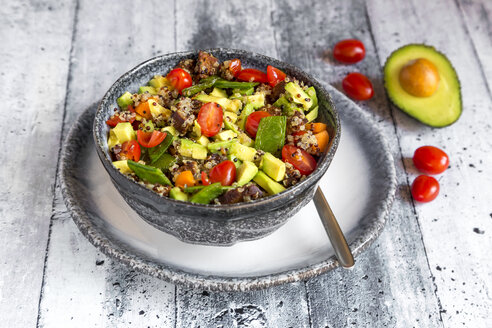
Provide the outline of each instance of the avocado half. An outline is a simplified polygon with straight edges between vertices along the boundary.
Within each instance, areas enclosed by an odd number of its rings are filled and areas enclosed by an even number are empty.
[[[462,107],[460,83],[455,70],[445,55],[439,52],[433,47],[420,44],[409,44],[394,51],[387,59],[384,68],[384,84],[390,99],[396,106],[409,115],[427,125],[434,127],[445,127],[455,122],[460,116],[462,111]],[[432,62],[436,67],[439,73],[440,79],[439,84],[435,93],[428,97],[416,97],[406,92],[401,86],[399,80],[399,74],[401,69],[410,61],[419,58],[424,58]]]

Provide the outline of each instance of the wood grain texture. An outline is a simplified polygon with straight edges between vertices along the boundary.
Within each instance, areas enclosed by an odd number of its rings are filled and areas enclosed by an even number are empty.
[[[473,48],[480,62],[480,68],[487,82],[489,96],[492,95],[491,91],[492,89],[492,32],[492,2],[485,0],[462,0],[457,2],[463,16],[465,24],[465,32],[469,35],[473,42]]]
[[[166,327],[174,325],[175,310],[174,303],[174,285],[134,272],[99,253],[80,233],[67,212],[57,189],[56,210],[54,214],[40,309],[40,327],[112,327],[116,326],[155,327]],[[66,118],[64,124],[66,132],[73,121],[87,107],[102,97],[105,91],[120,75],[140,62],[158,54],[174,51],[174,24],[170,15],[173,11],[173,2],[151,2],[136,11],[129,10],[136,5],[133,1],[96,3],[89,1],[80,1],[75,21],[75,31],[70,73]]]
[[[0,274],[0,311],[1,325],[7,327],[32,327],[36,324],[41,283],[53,201],[53,193],[64,103],[72,29],[73,5],[50,1],[32,4],[28,0],[3,3],[0,7],[0,41],[2,45],[0,52],[0,83],[3,95],[0,145],[3,150],[0,178],[0,260],[2,267]]]
[[[466,31],[459,9],[454,2],[437,1],[415,2],[370,1],[367,6],[381,65],[392,51],[403,44],[414,42],[430,44],[446,54],[454,65],[461,81],[463,100],[463,115],[454,125],[441,129],[426,127],[397,110],[393,111],[397,126],[398,135],[410,182],[418,175],[409,159],[417,147],[428,144],[439,146],[450,155],[451,166],[445,173],[437,177],[441,186],[441,194],[434,202],[427,204],[416,204],[415,208],[422,233],[432,274],[435,278],[436,290],[441,306],[440,312],[445,326],[450,327],[463,326],[490,327],[492,323],[492,300],[490,292],[492,267],[490,259],[492,221],[490,215],[492,209],[490,204],[492,179],[492,143],[488,137],[478,131],[490,131],[492,119],[491,100],[487,90],[487,86],[480,69],[480,61],[476,57],[472,41]]]
[[[428,1],[352,0],[343,2],[314,0],[304,3],[291,0],[273,1],[194,1],[188,0],[99,2],[83,0],[59,4],[49,0],[42,2],[15,2],[0,6],[0,61],[0,84],[5,94],[11,95],[29,79],[29,86],[17,97],[7,99],[6,108],[16,108],[20,103],[25,110],[10,112],[0,123],[4,131],[0,143],[9,150],[7,163],[0,173],[0,260],[5,269],[0,274],[0,325],[8,327],[34,327],[37,321],[39,327],[324,327],[488,327],[492,326],[492,264],[488,254],[492,246],[492,192],[492,143],[489,137],[492,123],[491,4],[485,0]],[[378,123],[390,142],[395,160],[400,188],[385,230],[372,247],[358,258],[356,266],[351,272],[339,269],[307,281],[249,293],[214,293],[182,288],[132,271],[101,254],[80,234],[66,210],[58,187],[54,185],[60,141],[77,115],[99,98],[120,75],[141,61],[161,53],[219,46],[246,49],[266,54],[294,64],[341,89],[341,81],[348,72],[359,71],[369,76],[374,84],[376,97],[360,104]],[[443,129],[425,127],[389,104],[382,84],[381,69],[386,57],[399,46],[412,42],[431,44],[447,54],[456,68],[462,83],[464,113],[456,124]],[[425,144],[440,146],[450,154],[451,168],[439,177],[441,195],[432,204],[412,204],[408,185],[418,175],[411,162],[412,151]],[[341,65],[334,62],[330,52],[336,41],[350,37],[360,38],[366,46],[367,57],[357,65]],[[20,121],[26,122],[25,128],[17,128]]]
[[[331,83],[341,89],[341,81],[346,74],[353,71],[359,71],[368,76],[373,82],[376,96],[368,102],[359,102],[362,108],[371,114],[389,141],[395,161],[400,189],[395,201],[385,229],[380,237],[368,251],[357,258],[355,267],[350,271],[338,269],[311,280],[307,283],[311,316],[313,327],[342,327],[346,326],[367,327],[441,327],[438,305],[418,225],[415,218],[407,184],[407,179],[389,105],[387,101],[382,83],[381,71],[363,1],[342,2],[338,1],[320,2],[314,1],[308,5],[294,1],[289,1],[284,3],[279,3],[274,15],[280,59],[291,62],[315,75],[321,80]],[[342,65],[335,62],[330,52],[336,42],[345,38],[358,38],[366,45],[366,59],[355,65]],[[310,19],[295,14],[302,10]]]

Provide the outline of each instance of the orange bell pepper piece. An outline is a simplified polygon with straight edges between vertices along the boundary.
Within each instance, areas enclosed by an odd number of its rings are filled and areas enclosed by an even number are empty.
[[[175,185],[182,188],[189,187],[196,185],[196,181],[193,176],[192,172],[188,170],[181,172],[177,177],[175,183]]]

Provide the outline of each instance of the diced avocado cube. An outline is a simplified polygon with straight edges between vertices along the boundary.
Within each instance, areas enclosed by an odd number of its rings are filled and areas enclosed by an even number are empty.
[[[161,115],[166,118],[168,118],[170,117],[172,113],[171,110],[168,109],[164,107],[157,103],[157,101],[153,99],[150,99],[146,102],[148,102],[149,107],[152,117],[156,118],[157,117],[160,115]]]
[[[135,140],[136,138],[134,130],[132,124],[128,122],[121,122],[123,123],[119,123],[112,129],[120,144],[124,143],[126,141]]]
[[[279,193],[285,190],[285,187],[277,182],[273,180],[269,177],[262,171],[258,171],[256,175],[253,180],[264,189],[271,195]]]
[[[260,169],[266,173],[270,177],[276,181],[281,181],[285,177],[286,167],[285,163],[281,159],[277,158],[270,153],[267,152],[262,158],[260,165]]]
[[[108,143],[108,147],[110,150],[113,149],[116,144],[118,144],[118,139],[115,134],[112,128],[109,133]]]
[[[148,93],[153,94],[157,94],[157,90],[154,88],[150,86],[141,86],[138,93],[141,94],[148,92]]]
[[[188,139],[180,139],[180,145],[178,149],[178,152],[183,156],[187,157],[191,157],[195,159],[206,159],[207,155],[207,148],[201,144],[195,143],[192,140]]]
[[[204,145],[202,146],[207,146],[210,142],[208,138],[203,135],[202,135],[195,141],[199,144]]]
[[[285,85],[285,89],[289,94],[290,98],[292,98],[292,101],[303,105],[304,109],[304,110],[308,110],[311,108],[312,102],[311,98],[308,95],[299,85],[293,82],[290,82]]]
[[[223,119],[224,121],[228,121],[234,123],[237,121],[238,117],[238,115],[236,113],[228,111],[224,111],[223,115]]]
[[[198,120],[194,120],[194,124],[192,130],[192,134],[196,137],[200,137],[202,135],[201,131],[201,127],[197,121]]]
[[[239,110],[242,106],[242,102],[238,99],[231,99],[219,97],[216,97],[204,94],[200,94],[196,96],[193,98],[202,102],[207,103],[214,102],[220,105],[223,109],[227,111],[238,112]]]
[[[145,124],[143,124],[143,131],[148,132],[153,132],[154,130],[154,125],[152,121],[151,120],[147,120]]]
[[[312,104],[310,108],[313,109],[317,106],[318,106],[318,101],[316,91],[314,87],[312,86],[306,90],[306,92],[309,96],[311,99]]]
[[[113,162],[113,166],[115,166],[120,172],[124,174],[128,174],[132,172],[128,165],[127,160],[121,160],[119,161],[115,161]]]
[[[181,190],[179,187],[174,187],[170,190],[169,195],[172,199],[184,201],[188,201],[188,195],[182,191]]]
[[[231,145],[230,149],[230,153],[235,155],[238,158],[243,161],[254,161],[254,160],[256,153],[256,149],[241,144],[236,142]]]
[[[242,163],[235,155],[232,154],[229,154],[228,156],[228,160],[232,161],[234,164],[236,168],[236,170],[237,168],[238,170]]]
[[[265,106],[265,95],[262,93],[257,93],[255,94],[250,96],[246,96],[246,104],[251,104],[255,110]]]
[[[249,161],[244,161],[241,165],[237,171],[237,182],[239,186],[242,186],[249,182],[255,177],[258,172],[258,168],[253,162]]]
[[[314,121],[317,118],[318,114],[318,106],[315,107],[315,108],[311,110],[307,115],[306,113],[306,119],[310,122]]]
[[[174,137],[178,137],[179,134],[175,127],[171,126],[169,126],[162,128],[161,132],[168,132],[174,136]]]
[[[210,96],[218,97],[223,98],[227,98],[228,96],[226,91],[225,90],[214,87],[213,91],[210,94]]]
[[[241,132],[238,137],[238,141],[242,144],[249,147],[253,147],[254,146],[254,142],[246,133],[242,132]]]
[[[233,123],[226,120],[224,122],[224,127],[230,131],[234,132],[237,135],[241,133],[241,132],[236,124]]]
[[[125,92],[123,95],[118,98],[117,99],[117,103],[120,108],[124,110],[127,110],[127,108],[129,105],[133,105],[133,95],[129,92]]]
[[[155,75],[154,78],[149,81],[149,85],[155,89],[158,90],[163,87],[169,85],[168,80],[164,77],[160,75]]]
[[[241,130],[245,130],[245,126],[246,122],[248,116],[255,111],[255,110],[252,104],[246,104],[240,114],[239,119],[237,122],[237,124]]]
[[[219,152],[223,149],[229,150],[232,145],[232,144],[237,143],[237,140],[232,140],[228,141],[218,141],[211,143],[208,144],[207,147],[209,151],[214,153]]]
[[[234,131],[230,130],[224,130],[222,131],[214,136],[214,137],[216,140],[225,141],[231,140],[237,137],[237,135]]]

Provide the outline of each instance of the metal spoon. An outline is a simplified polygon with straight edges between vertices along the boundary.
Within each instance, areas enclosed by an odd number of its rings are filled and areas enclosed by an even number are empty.
[[[337,258],[342,267],[347,268],[354,266],[354,259],[341,229],[320,187],[318,186],[313,199],[317,210],[324,227],[333,247]]]

